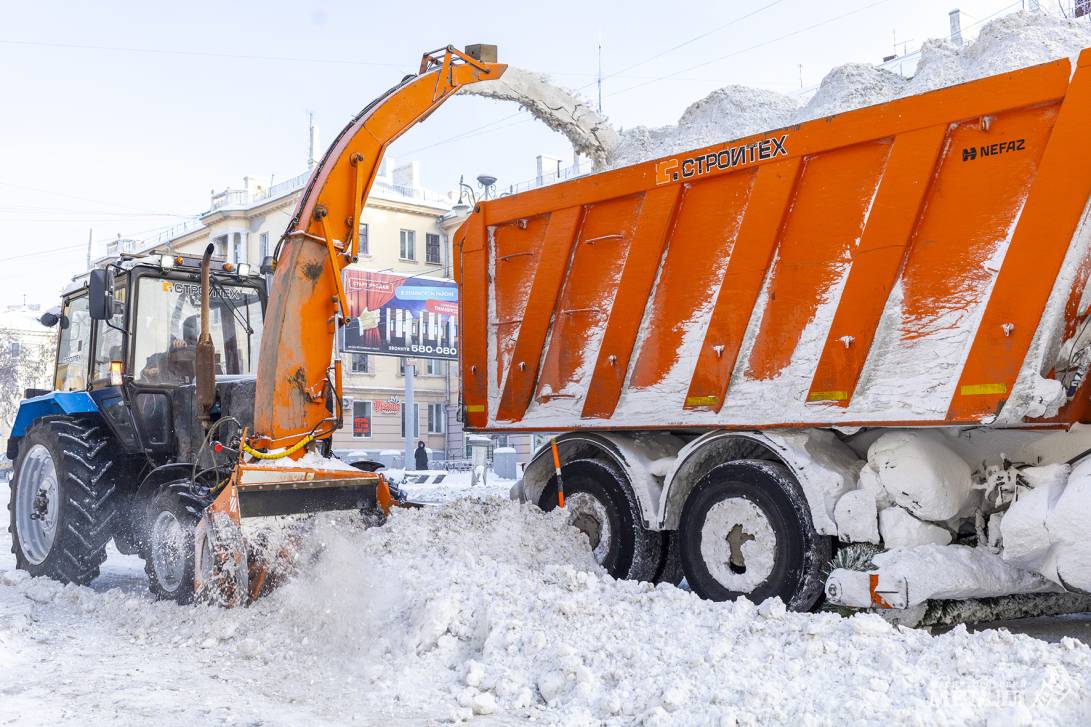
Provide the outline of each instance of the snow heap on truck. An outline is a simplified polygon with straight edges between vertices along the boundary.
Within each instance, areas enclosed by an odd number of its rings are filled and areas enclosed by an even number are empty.
[[[675,127],[624,130],[603,154],[611,171],[483,203],[456,234],[463,313],[463,388],[469,429],[557,432],[561,459],[572,471],[573,522],[582,523],[613,575],[659,582],[677,560],[695,591],[714,599],[779,596],[793,609],[811,608],[823,593],[832,604],[919,612],[929,602],[1013,596],[1065,603],[1091,591],[1087,544],[1076,525],[1091,506],[1083,457],[1091,452],[1089,273],[1091,269],[1091,157],[1085,145],[1091,102],[1091,26],[1045,14],[1017,13],[987,24],[973,43],[928,42],[913,79],[855,63],[831,71],[806,105],[776,94],[729,86],[690,106]],[[552,458],[542,451],[529,463],[517,494],[548,509],[558,498]]]

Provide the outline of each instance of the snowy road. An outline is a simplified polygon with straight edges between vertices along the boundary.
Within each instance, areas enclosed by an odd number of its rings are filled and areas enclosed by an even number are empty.
[[[580,535],[550,515],[498,500],[463,499],[425,510],[401,513],[389,526],[358,533],[322,532],[327,552],[311,571],[251,608],[232,611],[152,602],[143,585],[140,561],[114,554],[92,588],[64,587],[14,571],[5,532],[0,559],[0,725],[413,724],[469,719],[487,724],[514,724],[532,717],[546,723],[754,724],[905,723],[997,724],[1085,723],[1091,719],[1091,648],[1069,637],[1056,644],[994,630],[971,634],[961,627],[940,636],[890,626],[878,617],[786,614],[778,604],[709,604],[680,589],[610,580],[594,564]]]

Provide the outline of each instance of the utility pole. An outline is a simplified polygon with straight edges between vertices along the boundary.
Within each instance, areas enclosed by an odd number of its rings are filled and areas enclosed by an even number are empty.
[[[405,387],[403,400],[404,444],[404,470],[408,471],[415,468],[416,419],[416,408],[414,396],[415,365],[412,358],[407,358],[404,368]]]
[[[601,115],[603,109],[602,98],[602,83],[603,79],[602,70],[602,43],[601,32],[599,35],[597,47],[598,64],[597,73],[597,112]]]

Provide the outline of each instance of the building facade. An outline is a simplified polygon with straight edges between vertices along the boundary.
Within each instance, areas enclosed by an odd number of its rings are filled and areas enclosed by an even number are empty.
[[[42,312],[37,305],[11,306],[0,312],[0,426],[5,436],[10,432],[20,403],[28,388],[51,389],[53,384],[54,366],[57,342],[55,328],[48,328],[38,321]]]
[[[465,442],[457,413],[458,397],[457,362],[344,353],[344,427],[334,436],[334,447],[388,460],[403,452],[406,418],[416,438],[425,442],[433,462],[465,458]],[[421,188],[418,163],[414,162],[398,167],[388,158],[374,184],[362,215],[359,269],[446,278],[451,278],[450,217],[456,198]],[[278,183],[246,176],[241,187],[212,193],[210,209],[198,218],[149,240],[120,240],[107,246],[108,257],[122,253],[201,253],[209,242],[215,246],[215,257],[257,269],[266,256],[271,256],[297,205],[309,173]],[[415,417],[404,412],[405,367],[410,361],[415,367]]]

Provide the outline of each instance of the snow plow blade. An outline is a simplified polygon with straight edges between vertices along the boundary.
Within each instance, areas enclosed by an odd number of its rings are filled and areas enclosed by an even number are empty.
[[[200,598],[229,607],[244,605],[267,593],[295,570],[304,550],[310,516],[327,512],[357,513],[366,518],[382,518],[388,513],[394,502],[385,478],[380,474],[351,470],[325,470],[296,466],[268,466],[240,463],[229,480],[204,513],[197,527],[194,541],[195,555],[194,588]]]

